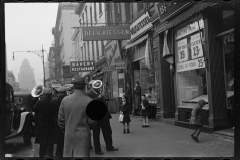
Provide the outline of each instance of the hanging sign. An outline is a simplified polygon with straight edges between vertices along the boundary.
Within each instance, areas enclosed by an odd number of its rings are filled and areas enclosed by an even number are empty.
[[[110,72],[115,70],[115,66],[106,66],[102,68],[102,71],[105,72]]]
[[[177,64],[177,72],[181,72],[185,71],[198,69],[202,68],[206,68],[205,67],[204,57],[203,57],[201,58],[200,58],[184,62],[180,63]]]
[[[182,62],[188,60],[188,51],[187,42],[187,38],[184,39],[177,42],[178,61],[178,62]]]
[[[95,71],[95,61],[73,61],[71,62],[70,63],[70,71],[73,72],[82,72]]]
[[[197,57],[202,57],[203,55],[203,51],[201,42],[200,33],[198,33],[192,36],[191,37],[191,53],[192,59],[199,58]]]

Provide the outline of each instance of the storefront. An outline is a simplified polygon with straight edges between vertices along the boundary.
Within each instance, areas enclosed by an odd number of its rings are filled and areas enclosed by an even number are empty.
[[[160,99],[162,99],[161,118],[175,118],[175,124],[180,126],[191,127],[189,124],[192,109],[196,104],[199,99],[204,99],[208,104],[204,106],[204,113],[203,122],[206,130],[211,131],[228,127],[231,125],[230,120],[231,111],[230,106],[232,102],[231,100],[234,94],[233,87],[234,87],[233,66],[234,50],[233,46],[234,38],[233,17],[234,13],[231,5],[226,7],[220,4],[206,3],[199,3],[192,2],[184,4],[177,3],[167,4],[162,3],[157,5],[160,23],[154,34],[158,35],[156,39],[157,43],[158,53],[160,88]],[[165,104],[164,98],[166,98],[164,92],[173,98],[167,98],[171,103]],[[162,87],[167,85],[168,83],[168,87]]]

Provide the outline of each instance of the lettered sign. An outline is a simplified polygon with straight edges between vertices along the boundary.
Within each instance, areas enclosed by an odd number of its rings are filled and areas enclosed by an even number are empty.
[[[177,64],[177,72],[181,72],[185,71],[198,69],[203,68],[205,68],[205,64],[203,56],[202,58],[200,58],[184,62],[180,63]]]
[[[201,40],[200,35],[200,33],[198,33],[192,36],[191,37],[191,53],[192,59],[198,58],[203,56],[203,52]]]
[[[187,42],[187,38],[184,39],[177,42],[178,61],[178,62],[182,62],[188,60],[188,53]]]

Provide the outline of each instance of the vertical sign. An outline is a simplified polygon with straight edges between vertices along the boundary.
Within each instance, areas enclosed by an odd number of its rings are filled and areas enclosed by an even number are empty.
[[[200,37],[200,33],[198,33],[192,36],[191,37],[191,53],[192,59],[199,58],[197,57],[202,57],[203,55],[203,51]]]
[[[178,62],[182,62],[188,60],[188,53],[187,42],[187,38],[184,39],[177,42],[178,61]]]

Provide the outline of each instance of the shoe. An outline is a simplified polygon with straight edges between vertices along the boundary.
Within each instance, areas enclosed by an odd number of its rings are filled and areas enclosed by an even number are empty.
[[[130,133],[130,131],[131,130],[127,129],[127,133]]]
[[[127,133],[126,132],[125,128],[123,131],[123,134]]]
[[[145,125],[145,127],[149,127],[149,125]]]
[[[95,154],[99,155],[103,155],[104,153],[100,151],[101,152],[95,152]]]
[[[199,143],[199,141],[197,137],[193,136],[193,139],[197,142]]]
[[[147,126],[143,125],[142,128],[145,128]]]
[[[118,148],[113,147],[112,149],[107,149],[108,153],[110,151],[118,151]]]

